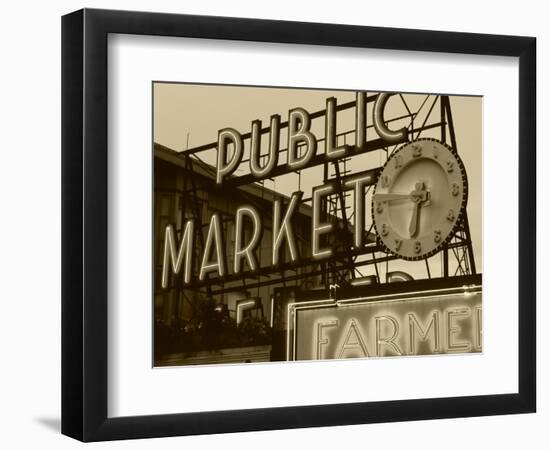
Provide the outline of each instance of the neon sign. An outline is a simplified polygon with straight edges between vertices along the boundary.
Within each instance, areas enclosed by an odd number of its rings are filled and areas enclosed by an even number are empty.
[[[210,217],[201,257],[194,261],[195,234],[201,232],[191,218],[184,223],[182,236],[178,243],[173,227],[169,224],[164,231],[162,288],[168,287],[170,275],[181,276],[184,286],[193,283],[193,273],[198,272],[198,281],[202,282],[211,274],[220,278],[225,276],[231,267],[233,274],[243,273],[246,265],[248,271],[253,272],[259,269],[257,252],[262,232],[262,222],[260,212],[252,205],[243,205],[236,210],[234,220],[233,261],[227,262],[220,216],[214,212]],[[288,111],[286,150],[287,159],[282,173],[279,164],[279,154],[283,152],[281,145],[281,117],[275,114],[270,118],[268,156],[260,158],[260,143],[262,132],[262,121],[256,120],[251,123],[249,170],[256,181],[273,176],[274,169],[278,169],[277,175],[288,173],[307,167],[314,157],[318,157],[318,142],[324,137],[324,159],[330,161],[349,156],[355,151],[364,149],[366,145],[366,94],[360,91],[356,95],[355,136],[355,145],[337,145],[336,132],[338,104],[334,96],[326,100],[324,136],[318,137],[311,131],[311,116],[304,108],[295,108]],[[299,255],[293,228],[293,217],[302,202],[303,192],[294,192],[285,208],[279,198],[273,201],[272,216],[273,220],[272,229],[271,262],[274,267],[281,263],[281,251],[286,250],[287,262],[293,263],[305,256],[317,261],[333,257],[333,248],[321,245],[322,237],[333,231],[333,223],[322,219],[322,205],[325,198],[338,190],[353,190],[355,214],[353,247],[358,250],[364,246],[365,187],[376,182],[377,171],[368,171],[343,180],[340,186],[330,183],[311,188],[311,250],[309,255]],[[245,152],[244,139],[240,132],[232,128],[223,128],[218,133],[217,148],[216,183],[219,187],[224,184],[241,164]],[[384,121],[384,108],[390,94],[381,93],[376,98],[373,110],[373,128],[385,144],[406,142],[408,138],[407,129],[390,130]],[[244,235],[245,219],[251,232],[246,240]]]
[[[448,289],[429,291],[414,295],[385,296],[381,299],[363,298],[339,301],[305,302],[289,305],[288,360],[311,360],[357,358],[482,352],[483,332],[481,298],[481,286],[474,286],[463,289]]]

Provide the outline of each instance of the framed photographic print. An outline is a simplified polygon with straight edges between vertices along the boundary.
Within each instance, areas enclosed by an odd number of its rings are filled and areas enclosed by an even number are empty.
[[[84,441],[122,439],[534,412],[536,400],[535,321],[536,204],[535,193],[535,38],[523,37],[85,9],[62,17],[63,188],[62,433]]]

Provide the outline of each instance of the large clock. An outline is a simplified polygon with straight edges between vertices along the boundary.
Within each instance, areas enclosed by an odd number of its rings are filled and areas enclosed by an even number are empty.
[[[466,172],[463,164],[457,153],[440,141],[426,138],[407,143],[391,155],[380,173],[372,199],[372,214],[375,227],[381,243],[390,252],[406,260],[417,260],[429,257],[440,250],[452,237],[464,214],[467,201],[468,189]]]

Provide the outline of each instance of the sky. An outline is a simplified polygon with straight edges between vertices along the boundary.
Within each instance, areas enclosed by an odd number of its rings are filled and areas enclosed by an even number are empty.
[[[154,141],[177,151],[181,151],[216,141],[220,128],[232,127],[242,134],[250,132],[251,122],[258,119],[262,121],[262,126],[268,126],[270,115],[281,114],[281,121],[287,120],[290,108],[301,107],[310,112],[325,109],[327,97],[335,96],[338,104],[355,100],[355,91],[341,91],[308,89],[169,83],[153,83],[153,131]],[[466,96],[451,96],[450,100],[457,142],[457,149],[467,171],[469,187],[468,204],[467,208],[478,273],[482,270],[482,97]],[[426,116],[435,97],[424,94],[405,94],[401,96],[392,96],[386,105],[385,120],[407,114],[406,105],[414,113],[425,102],[415,122],[415,127],[420,125]],[[312,187],[322,184],[322,166],[303,171],[300,179],[294,174],[285,175],[266,182],[265,186],[287,195],[299,188],[307,193]],[[370,153],[353,157],[346,165],[351,172],[382,166],[387,159],[384,151],[375,151]],[[426,274],[425,263],[391,262],[393,270],[405,270],[416,278],[424,278]],[[337,118],[337,133],[354,130],[354,108],[344,112],[339,112]],[[324,118],[312,120],[312,132],[318,137],[324,137]],[[433,277],[441,271],[440,257],[436,255],[429,260]],[[216,150],[200,153],[201,159],[215,166]],[[439,104],[436,105],[427,123],[439,121]],[[439,129],[422,133],[420,137],[440,138]],[[248,164],[242,164],[234,174],[240,175],[249,173]],[[397,128],[409,125],[409,119],[404,119],[391,126]],[[367,110],[367,123],[372,124],[372,111],[370,106]],[[286,137],[283,131],[281,135],[281,148],[286,148]],[[268,137],[264,135],[261,149],[267,149]],[[247,157],[250,140],[245,140],[245,160]],[[373,130],[369,128],[367,139],[372,139]],[[279,163],[286,161],[286,155],[280,155]],[[370,95],[377,92],[366,92]],[[352,133],[350,142],[354,139]]]

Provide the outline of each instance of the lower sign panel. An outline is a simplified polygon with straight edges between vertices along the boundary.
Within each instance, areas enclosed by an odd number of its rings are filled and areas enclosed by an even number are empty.
[[[469,286],[458,289],[445,289],[414,294],[389,296],[385,298],[361,298],[338,301],[330,300],[289,304],[288,360],[310,360],[421,355],[481,352],[483,331],[482,320],[481,286]]]

